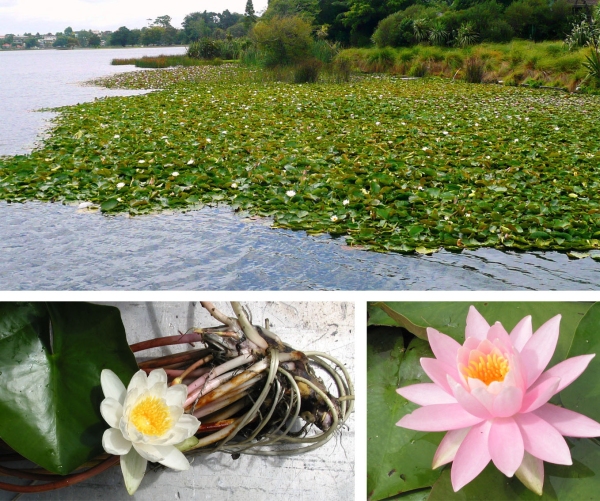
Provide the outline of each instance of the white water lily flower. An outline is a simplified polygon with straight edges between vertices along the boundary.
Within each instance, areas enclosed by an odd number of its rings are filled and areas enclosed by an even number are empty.
[[[292,190],[288,190],[290,191],[286,191],[286,195],[291,198],[292,196],[293,198],[296,194],[296,192]]]
[[[347,205],[349,204],[349,200],[348,199],[344,199],[346,200],[343,200],[343,205]]]
[[[143,370],[138,371],[132,378],[127,390],[115,373],[108,369],[104,369],[101,374],[101,385],[105,398],[100,405],[100,411],[104,419],[111,427],[104,432],[102,443],[104,450],[110,454],[122,456],[120,462],[127,490],[131,495],[136,491],[145,473],[147,461],[157,462],[176,470],[187,470],[190,466],[184,455],[174,446],[193,436],[200,424],[195,416],[183,413],[183,406],[187,396],[187,387],[182,384],[167,387],[167,375],[163,369],[154,370],[147,376]]]
[[[124,182],[120,182],[116,185],[117,189],[120,189],[124,187],[125,185],[125,183]]]
[[[171,175],[174,177],[180,176],[179,175],[179,173],[177,171],[173,171]]]

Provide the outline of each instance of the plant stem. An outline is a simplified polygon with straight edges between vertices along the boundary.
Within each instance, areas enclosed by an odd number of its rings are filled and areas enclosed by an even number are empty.
[[[190,344],[196,342],[203,343],[201,333],[194,332],[194,333],[175,335],[177,336],[171,336],[161,337],[140,342],[130,345],[131,350],[135,353],[141,351],[153,348],[179,344]]]

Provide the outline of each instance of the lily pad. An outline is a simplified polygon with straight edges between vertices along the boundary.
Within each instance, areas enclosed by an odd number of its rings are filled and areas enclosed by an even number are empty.
[[[102,435],[107,426],[100,414],[100,404],[103,399],[99,375],[104,368],[110,368],[126,383],[137,370],[137,363],[128,345],[119,310],[113,307],[83,303],[0,303],[0,421],[0,438],[21,455],[55,474],[67,474],[104,451],[101,444]]]

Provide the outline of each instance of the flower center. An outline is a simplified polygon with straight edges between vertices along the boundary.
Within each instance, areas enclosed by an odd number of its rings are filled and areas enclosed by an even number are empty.
[[[160,436],[170,429],[172,422],[168,408],[162,400],[156,397],[146,397],[138,402],[132,410],[130,414],[130,420],[139,431],[145,435]]]
[[[464,368],[464,375],[470,378],[479,379],[487,385],[491,384],[493,382],[499,382],[503,381],[505,376],[509,370],[508,360],[501,355],[493,354],[487,354],[489,355],[479,357],[479,360],[475,361],[475,360],[470,361],[468,367]]]

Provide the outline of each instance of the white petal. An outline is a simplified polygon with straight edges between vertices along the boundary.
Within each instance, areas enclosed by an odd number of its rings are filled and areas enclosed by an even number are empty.
[[[162,383],[166,385],[167,383],[167,377],[166,373],[164,369],[156,369],[149,373],[147,381],[148,387],[151,387],[158,383]]]
[[[104,369],[101,373],[101,386],[105,398],[111,398],[117,401],[122,405],[124,401],[126,393],[126,389],[124,385],[115,373],[109,369]]]
[[[183,453],[173,446],[169,446],[171,450],[169,452],[163,460],[159,461],[163,465],[173,469],[181,471],[188,470],[190,466],[189,462]]]
[[[150,379],[149,381],[149,388],[145,395],[149,396],[156,397],[162,400],[166,399],[167,388],[166,384],[162,383],[163,382],[158,382],[150,386]]]
[[[126,456],[121,457],[121,467],[126,487],[129,494],[133,495],[139,486],[145,473],[147,461],[138,454],[133,447]]]
[[[132,446],[131,442],[125,439],[120,431],[115,428],[110,428],[105,431],[102,438],[102,445],[105,451],[110,454],[122,456],[128,453]]]
[[[194,416],[189,414],[182,415],[177,423],[177,428],[182,428],[186,430],[188,434],[186,438],[187,438],[196,433],[200,425],[200,421]]]
[[[138,390],[146,391],[148,387],[147,382],[147,378],[146,374],[143,370],[139,370],[141,371],[136,372],[132,378],[127,388],[127,391],[130,392],[135,389],[140,389]]]
[[[121,404],[116,400],[112,398],[105,398],[101,403],[100,407],[100,411],[102,416],[107,423],[113,428],[118,428],[121,418],[123,414],[123,408]]]
[[[183,408],[180,406],[169,406],[168,408],[171,420],[172,420],[172,426],[174,426],[179,420],[182,417],[183,413]]]
[[[162,460],[168,451],[164,451],[164,446],[159,446],[151,444],[145,443],[137,442],[132,444],[134,447],[141,456],[147,460],[153,462],[158,462]]]
[[[179,406],[183,407],[185,401],[187,397],[187,389],[186,385],[179,384],[169,387],[167,390],[166,397],[166,401],[168,406]]]
[[[525,450],[523,461],[515,474],[528,489],[540,496],[543,494],[544,472],[543,461],[533,456],[526,451]]]

